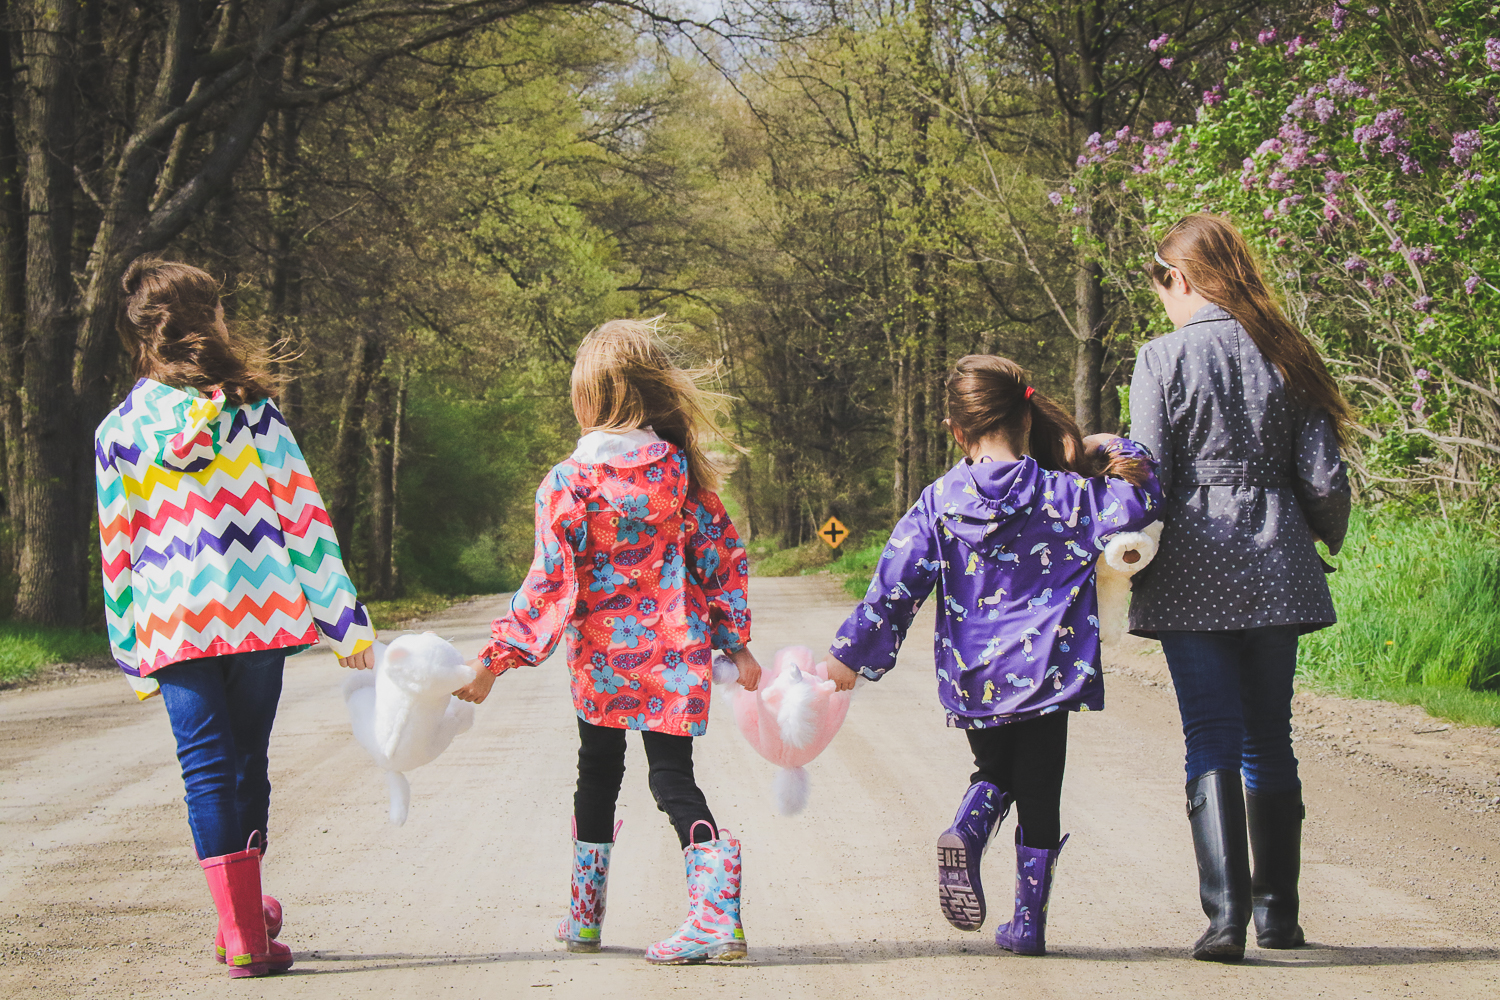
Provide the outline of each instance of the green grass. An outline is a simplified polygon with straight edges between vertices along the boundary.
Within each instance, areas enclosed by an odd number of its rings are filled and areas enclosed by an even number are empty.
[[[365,603],[376,629],[394,629],[413,620],[432,616],[446,610],[466,598],[462,596],[456,596],[422,593],[386,601],[369,601]]]
[[[815,539],[798,546],[789,548],[779,548],[772,539],[756,539],[746,546],[752,563],[752,576],[783,577],[819,572],[834,561],[835,553],[824,543]]]
[[[111,650],[104,632],[41,626],[0,620],[0,684],[25,679],[50,664],[69,663],[108,658]]]
[[[1340,624],[1302,637],[1299,668],[1302,679],[1313,687],[1345,695],[1421,705],[1431,713],[1463,723],[1500,726],[1500,547],[1469,528],[1432,519],[1396,520],[1356,511],[1345,546],[1336,561],[1341,569],[1329,578]]]
[[[851,549],[841,552],[838,560],[830,565],[829,569],[838,578],[845,592],[856,599],[863,598],[868,589],[870,581],[887,543],[884,538],[879,538],[858,549]]]

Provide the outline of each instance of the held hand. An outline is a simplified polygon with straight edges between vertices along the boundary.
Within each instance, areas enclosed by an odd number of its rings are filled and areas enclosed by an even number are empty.
[[[754,692],[758,686],[761,674],[761,667],[747,646],[729,657],[738,669],[738,683],[744,690]]]
[[[373,645],[349,656],[337,658],[341,667],[358,670],[365,670],[372,669],[375,664]]]
[[[477,658],[466,663],[475,673],[475,679],[467,685],[453,692],[453,695],[462,701],[478,704],[484,702],[495,682],[497,676],[480,664]]]
[[[835,684],[838,691],[848,691],[853,689],[858,678],[858,674],[835,657],[829,656],[827,660],[828,676]]]

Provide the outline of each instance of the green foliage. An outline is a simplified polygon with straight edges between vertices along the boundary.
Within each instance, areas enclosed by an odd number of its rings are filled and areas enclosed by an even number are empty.
[[[1143,331],[1166,328],[1143,271],[1164,228],[1191,211],[1227,213],[1268,264],[1268,275],[1283,288],[1290,316],[1323,345],[1369,436],[1358,462],[1368,490],[1403,484],[1488,517],[1500,496],[1500,397],[1495,361],[1500,351],[1500,124],[1494,104],[1500,76],[1500,7],[1488,0],[1426,0],[1331,8],[1334,15],[1297,35],[1267,30],[1240,46],[1222,84],[1204,93],[1200,120],[1180,128],[1163,121],[1146,133],[1093,138],[1066,206],[1086,217],[1109,214],[1115,225],[1101,234],[1078,222],[1076,236],[1100,256],[1114,285],[1128,293]]]
[[[885,538],[877,537],[862,547],[844,551],[830,569],[839,580],[844,592],[855,598],[863,598],[868,589],[872,577],[887,546]]]
[[[1342,692],[1381,697],[1410,688],[1457,692],[1500,692],[1500,548],[1471,529],[1428,518],[1394,519],[1390,514],[1357,512],[1331,584],[1340,624],[1303,637],[1299,667],[1304,677],[1318,685]]]
[[[439,614],[455,604],[458,600],[455,596],[427,593],[414,593],[392,600],[367,602],[366,606],[376,630],[386,630],[400,628],[414,621]]]
[[[51,664],[108,660],[110,653],[108,640],[102,631],[61,628],[0,620],[0,683],[22,680]]]

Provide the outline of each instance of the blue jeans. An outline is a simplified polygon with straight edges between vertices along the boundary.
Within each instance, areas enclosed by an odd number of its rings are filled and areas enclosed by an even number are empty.
[[[258,831],[265,839],[270,797],[267,750],[281,691],[286,650],[276,649],[182,661],[156,671],[151,676],[158,681],[175,738],[185,786],[190,828],[200,860],[243,851],[251,834]]]
[[[1212,770],[1243,771],[1244,785],[1248,791],[1269,794],[1301,788],[1291,742],[1291,704],[1300,626],[1271,626],[1241,630],[1208,632],[1158,631],[1178,699],[1186,746],[1185,768],[1188,781]]]

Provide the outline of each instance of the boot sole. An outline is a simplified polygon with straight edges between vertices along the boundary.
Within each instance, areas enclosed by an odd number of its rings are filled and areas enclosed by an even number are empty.
[[[657,959],[647,956],[648,963],[655,965],[673,965],[702,964],[712,961],[727,962],[736,961],[747,958],[748,952],[747,945],[742,942],[731,942],[720,945],[701,955],[676,957],[667,959]]]
[[[942,834],[937,843],[938,865],[938,893],[940,909],[949,923],[960,930],[971,931],[978,930],[984,922],[986,911],[981,889],[971,882],[967,856],[967,846],[959,835],[950,832]]]
[[[565,946],[568,953],[582,954],[590,954],[599,953],[602,948],[602,943],[595,941],[576,941],[568,939],[564,939]]]
[[[1193,951],[1192,956],[1195,960],[1225,963],[1238,963],[1244,959],[1244,945],[1220,944],[1198,948]]]

